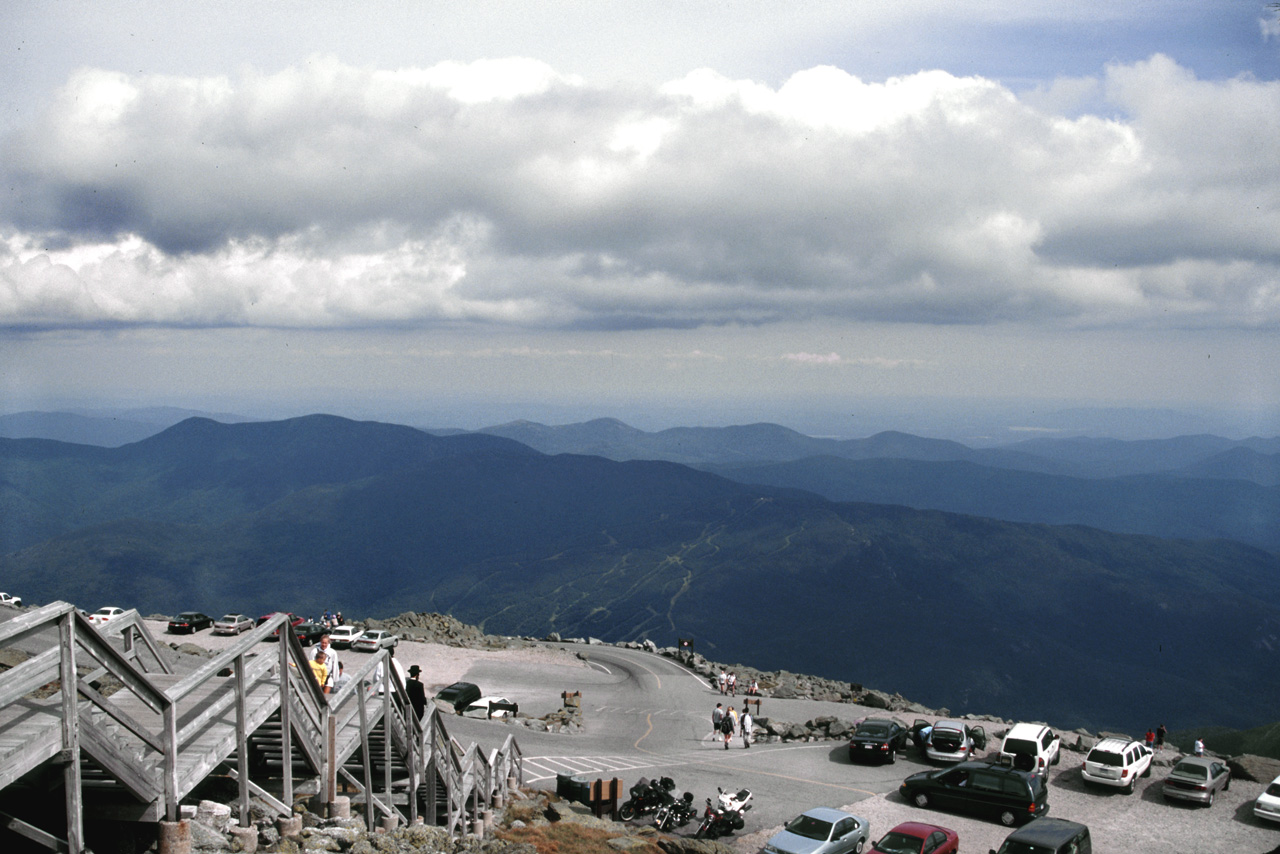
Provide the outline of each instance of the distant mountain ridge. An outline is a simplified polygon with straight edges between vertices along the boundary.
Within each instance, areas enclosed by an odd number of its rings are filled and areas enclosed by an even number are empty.
[[[802,490],[744,484],[666,461],[615,461],[577,454],[545,455],[502,437],[471,434],[437,437],[403,426],[313,416],[279,422],[226,425],[196,418],[145,441],[114,450],[37,440],[0,440],[0,576],[5,588],[33,602],[64,598],[90,608],[123,600],[147,611],[224,610],[317,612],[340,601],[356,613],[392,615],[406,610],[441,611],[499,633],[592,635],[608,640],[694,638],[710,656],[878,685],[956,712],[1001,708],[1010,716],[1100,728],[1144,726],[1155,718],[1205,724],[1207,708],[1223,726],[1251,726],[1273,719],[1280,688],[1273,680],[1280,632],[1280,557],[1226,541],[1197,543],[1111,534],[1091,528],[1023,524],[895,506],[834,502]],[[1212,626],[1213,644],[1188,627]]]

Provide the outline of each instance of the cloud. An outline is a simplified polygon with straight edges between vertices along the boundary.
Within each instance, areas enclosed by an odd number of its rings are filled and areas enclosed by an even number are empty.
[[[1075,80],[1021,98],[994,80],[928,71],[872,84],[829,65],[798,72],[777,88],[701,70],[661,86],[593,86],[534,60],[508,59],[390,71],[350,66],[324,56],[271,75],[248,70],[235,77],[174,77],[85,69],[75,74],[39,119],[0,141],[0,322],[10,328],[125,326],[412,327],[462,323],[534,328],[626,329],[769,323],[817,318],[962,324],[1016,321],[1093,325],[1274,326],[1280,318],[1280,158],[1280,83],[1249,78],[1205,82],[1165,57],[1108,68],[1099,81]],[[1115,115],[1077,114],[1080,103],[1101,98]]]

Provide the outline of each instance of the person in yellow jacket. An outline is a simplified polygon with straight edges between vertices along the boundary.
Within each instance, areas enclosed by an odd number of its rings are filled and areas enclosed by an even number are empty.
[[[327,684],[329,671],[326,662],[327,656],[323,650],[318,650],[315,654],[314,658],[309,661],[311,671],[322,691],[327,694],[330,690],[330,686]]]

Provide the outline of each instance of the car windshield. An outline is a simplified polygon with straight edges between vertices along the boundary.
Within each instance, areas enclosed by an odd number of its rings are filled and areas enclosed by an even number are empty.
[[[219,622],[224,622],[233,623],[239,621],[241,618],[237,615],[228,614],[223,616]]]
[[[885,852],[885,854],[920,854],[923,839],[895,831],[891,831],[882,838],[874,847],[876,851]]]
[[[786,830],[796,835],[811,839],[824,841],[828,839],[832,828],[832,823],[807,815],[801,815],[790,822],[785,826]]]
[[[864,724],[856,729],[855,736],[861,736],[881,738],[888,736],[888,727],[880,724],[870,725]]]
[[[1096,763],[1102,765],[1118,767],[1123,765],[1123,758],[1120,754],[1094,749],[1087,755],[1087,761]]]
[[[1205,766],[1194,763],[1189,763],[1183,762],[1175,766],[1173,773],[1183,776],[1204,779],[1208,777],[1208,770]]]
[[[1023,739],[1006,739],[1004,743],[1004,752],[1012,754],[1030,755],[1035,756],[1038,752],[1037,745],[1034,741]]]

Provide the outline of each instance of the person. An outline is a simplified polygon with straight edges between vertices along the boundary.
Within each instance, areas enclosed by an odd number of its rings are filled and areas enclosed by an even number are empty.
[[[1195,756],[1203,756],[1205,751],[1205,744],[1201,738],[1197,737],[1194,743],[1193,752]]]
[[[323,693],[327,694],[330,692],[328,682],[329,674],[324,651],[318,649],[309,663],[311,671]]]
[[[718,685],[720,694],[723,695],[726,693],[727,675],[722,667],[718,677]]]
[[[749,748],[753,727],[753,719],[749,711],[749,707],[744,703],[743,709],[739,717],[739,725],[742,735],[744,748]]]
[[[730,707],[729,713],[724,714],[721,720],[720,728],[724,739],[724,748],[728,750],[730,741],[734,732],[735,724],[732,707]]]
[[[1157,750],[1162,750],[1167,736],[1167,730],[1164,724],[1160,723],[1156,731],[1156,746]]]
[[[416,717],[421,720],[425,714],[426,704],[426,698],[425,687],[419,678],[421,671],[419,665],[415,664],[409,667],[408,671],[409,679],[404,685]]]
[[[712,713],[713,735],[718,735],[721,730],[721,722],[724,716],[724,711],[722,707],[722,703],[717,703],[715,708]]]
[[[749,685],[747,693],[751,695],[759,695],[759,688],[757,680],[752,679]]]
[[[728,676],[728,686],[730,695],[736,697],[736,689],[737,679],[736,672],[730,672]]]
[[[331,645],[331,640],[329,634],[324,634],[320,638],[318,646],[314,648],[312,655],[313,660],[323,652],[328,670],[328,683],[322,683],[322,687],[327,688],[326,693],[332,693],[336,690],[333,681],[339,671],[340,665],[340,660],[336,650]]]
[[[1154,747],[1156,737],[1154,731],[1148,729],[1145,736],[1145,744],[1148,749],[1153,749]]]
[[[343,662],[339,661],[337,667],[338,672],[336,676],[331,677],[333,685],[331,693],[337,693],[341,691],[350,680],[349,676],[345,674]]]

